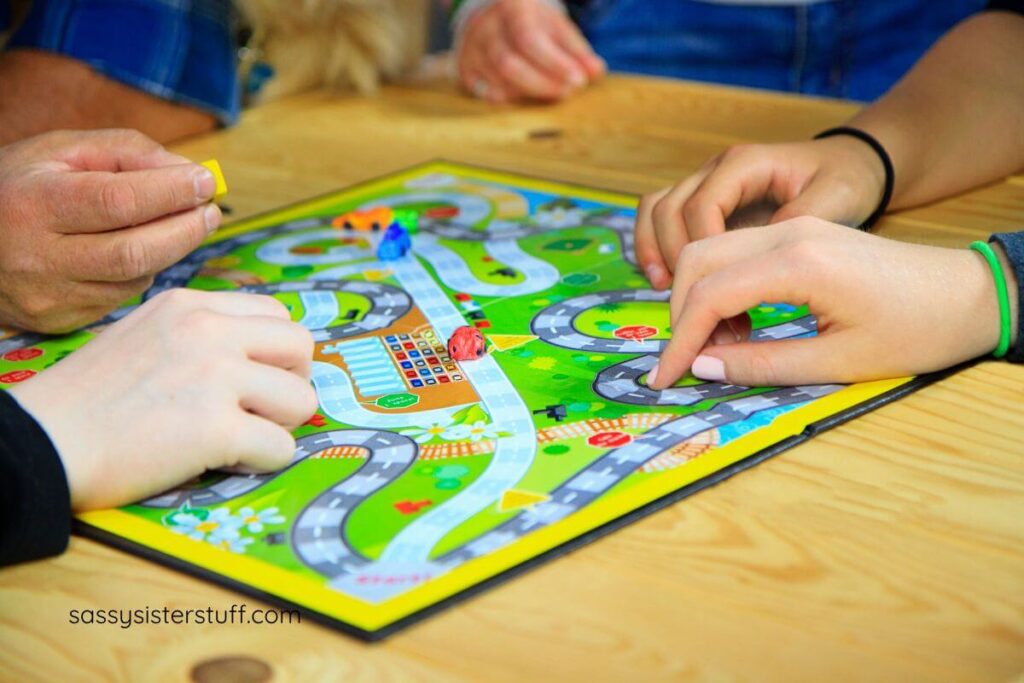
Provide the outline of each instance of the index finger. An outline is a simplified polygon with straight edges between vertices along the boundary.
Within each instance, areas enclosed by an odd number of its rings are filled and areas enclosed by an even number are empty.
[[[509,40],[516,50],[521,55],[550,78],[562,84],[580,87],[586,84],[589,79],[585,70],[565,47],[556,42],[547,32],[548,28],[533,21],[521,19],[508,25],[507,30]]]
[[[554,35],[555,41],[567,50],[570,55],[581,65],[589,79],[593,80],[603,75],[606,69],[606,63],[594,51],[589,43],[572,21],[567,20],[559,26]]]
[[[660,357],[653,380],[648,376],[648,384],[652,389],[661,390],[674,384],[692,365],[694,360],[705,346],[719,322],[736,316],[765,301],[782,301],[796,305],[808,303],[807,288],[811,285],[807,281],[794,279],[794,270],[782,259],[771,254],[741,261],[709,275],[690,289],[671,337]]]
[[[698,238],[688,232],[689,229],[683,217],[683,207],[696,188],[716,169],[717,158],[708,161],[696,172],[681,181],[660,198],[651,211],[652,236],[663,261],[670,272],[674,272],[680,251],[690,242]]]
[[[693,191],[682,206],[682,219],[685,223],[685,229],[691,241],[726,231],[726,221],[740,208],[767,197],[775,179],[776,161],[763,155],[730,150],[721,156],[714,169]]]
[[[237,291],[208,291],[179,288],[172,288],[151,295],[140,310],[155,310],[162,306],[177,306],[183,308],[198,309],[202,308],[225,315],[271,317],[290,322],[291,316],[286,306],[274,297],[269,295]]]
[[[196,207],[211,200],[215,190],[215,180],[211,172],[201,165],[189,163],[139,170],[118,172],[94,171],[77,171],[55,174],[46,196],[50,214],[56,217],[58,231],[65,233],[103,232],[142,224]]]
[[[277,367],[308,379],[310,374],[314,343],[311,333],[299,324],[273,317],[245,315],[240,316],[229,313],[226,316],[224,333],[236,343],[252,361],[265,365]]]
[[[709,275],[724,268],[768,253],[774,248],[785,242],[788,236],[784,230],[761,227],[727,232],[688,244],[681,253],[676,265],[670,300],[670,322],[674,326],[682,311],[690,289],[693,285]]]
[[[532,63],[509,47],[499,43],[492,43],[487,49],[487,58],[491,71],[500,75],[503,85],[512,87],[527,96],[539,99],[559,99],[567,89],[564,85],[539,69]]]
[[[135,170],[180,164],[190,162],[187,158],[169,151],[161,145],[141,132],[131,129],[108,129],[91,131],[67,131],[67,138],[58,137],[59,149],[59,157],[75,169],[114,172]]]
[[[638,205],[634,230],[634,244],[635,256],[638,264],[643,271],[651,285],[656,289],[663,289],[672,282],[669,276],[670,269],[666,263],[659,248],[654,229],[652,213],[655,205],[672,189],[669,187],[641,197]]]

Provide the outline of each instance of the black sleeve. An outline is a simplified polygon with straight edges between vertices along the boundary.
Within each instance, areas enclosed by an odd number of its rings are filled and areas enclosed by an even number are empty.
[[[0,566],[41,558],[61,553],[67,547],[71,522],[70,495],[62,463],[48,436],[36,421],[6,391],[0,391]]]
[[[1013,12],[1020,14],[1024,14],[1024,0],[990,0],[985,10],[999,10]]]
[[[1018,292],[1009,292],[1009,296],[1017,296],[1019,304],[1017,340],[1015,346],[1010,349],[1007,355],[1007,359],[1014,362],[1024,362],[1024,232],[993,234],[990,238],[990,242],[996,242],[1002,247],[1015,274],[1018,286]]]

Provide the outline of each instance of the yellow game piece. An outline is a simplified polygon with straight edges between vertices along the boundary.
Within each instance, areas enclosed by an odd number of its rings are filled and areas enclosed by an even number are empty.
[[[504,491],[497,507],[499,512],[506,512],[528,507],[550,499],[549,495],[534,492],[515,489],[509,489]]]
[[[211,159],[200,164],[210,170],[214,177],[215,181],[215,192],[213,198],[215,200],[219,200],[226,196],[228,189],[222,170],[217,160]]]
[[[500,351],[509,350],[536,340],[538,337],[534,335],[515,335],[494,334],[486,336],[493,345],[496,351]]]

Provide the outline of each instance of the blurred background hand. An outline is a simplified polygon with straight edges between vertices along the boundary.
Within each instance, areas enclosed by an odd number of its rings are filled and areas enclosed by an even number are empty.
[[[596,55],[559,3],[548,0],[495,0],[474,12],[461,28],[456,39],[458,72],[461,83],[472,95],[497,103],[530,100],[554,101],[562,99],[604,75],[606,67],[602,59]]]

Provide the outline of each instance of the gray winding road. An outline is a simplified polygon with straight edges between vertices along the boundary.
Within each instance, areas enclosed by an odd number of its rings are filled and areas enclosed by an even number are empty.
[[[626,445],[609,451],[553,490],[550,499],[529,508],[474,540],[438,558],[436,562],[445,566],[457,565],[506,545],[527,533],[560,520],[586,506],[662,452],[705,431],[743,420],[760,411],[806,402],[843,388],[839,385],[815,385],[802,387],[790,387],[720,403],[707,410],[666,422],[641,435]]]
[[[141,502],[142,506],[154,508],[177,508],[187,504],[192,507],[207,507],[220,505],[249,493],[266,484],[303,460],[329,448],[343,446],[358,446],[368,450],[369,456],[357,471],[329,488],[312,500],[297,516],[292,525],[291,542],[295,554],[310,568],[332,579],[370,564],[369,560],[352,548],[345,536],[346,523],[352,512],[366,499],[401,476],[415,461],[419,450],[414,441],[400,434],[382,430],[344,429],[316,433],[299,438],[292,462],[280,471],[263,474],[233,475],[203,488],[178,488]]]

